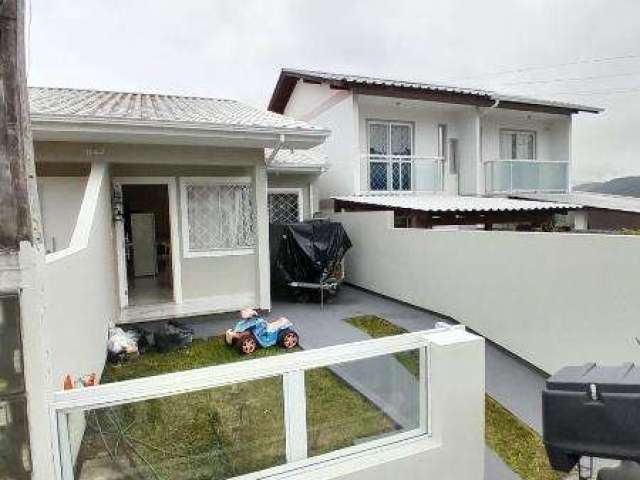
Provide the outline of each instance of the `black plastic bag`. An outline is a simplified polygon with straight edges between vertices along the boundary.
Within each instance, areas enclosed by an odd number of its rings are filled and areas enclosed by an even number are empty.
[[[291,282],[319,283],[328,281],[339,268],[344,256],[352,244],[341,223],[324,220],[313,220],[305,222],[290,224],[270,224],[270,253],[272,294],[277,295],[289,295],[293,292],[289,286]]]

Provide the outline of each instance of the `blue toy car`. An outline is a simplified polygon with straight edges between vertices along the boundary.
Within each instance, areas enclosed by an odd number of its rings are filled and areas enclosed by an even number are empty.
[[[226,343],[236,348],[242,354],[247,355],[253,353],[258,346],[265,348],[278,345],[286,349],[292,349],[298,345],[299,338],[297,333],[293,329],[293,325],[287,318],[283,317],[273,322],[267,322],[253,310],[246,309],[241,312],[242,319],[237,323],[233,329],[227,330],[225,337]]]

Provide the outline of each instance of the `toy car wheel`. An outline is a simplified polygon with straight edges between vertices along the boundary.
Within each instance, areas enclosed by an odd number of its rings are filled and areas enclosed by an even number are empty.
[[[257,347],[257,343],[255,337],[249,333],[244,333],[240,337],[236,339],[235,344],[236,347],[239,352],[244,355],[248,355],[254,352]]]
[[[284,330],[280,335],[279,341],[279,345],[283,348],[287,349],[291,349],[297,346],[299,340],[298,336],[296,332],[292,330]]]

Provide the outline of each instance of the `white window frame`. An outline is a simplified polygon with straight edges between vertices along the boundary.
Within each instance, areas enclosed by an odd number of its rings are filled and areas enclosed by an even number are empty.
[[[205,186],[210,185],[218,186],[221,185],[250,185],[252,188],[254,215],[254,219],[257,228],[256,201],[255,186],[250,177],[246,176],[238,177],[180,177],[180,189],[181,229],[183,252],[183,258],[195,258],[229,256],[246,255],[255,254],[256,250],[256,246],[243,248],[227,249],[213,249],[206,251],[190,251],[189,234],[188,201],[187,187],[193,185]],[[256,234],[256,245],[258,241],[258,237]]]
[[[411,160],[415,155],[415,132],[414,123],[409,121],[370,119],[366,119],[367,157],[367,191],[386,193],[405,193],[414,191],[414,168]],[[410,155],[393,155],[391,152],[391,126],[405,126],[409,128],[411,153]],[[383,125],[388,128],[387,149],[387,155],[382,155],[374,154],[370,153],[371,148],[370,135],[370,125]],[[397,189],[393,189],[392,164],[397,163],[401,165],[404,163],[410,163],[411,183],[409,190]],[[383,190],[371,190],[371,171],[370,164],[373,162],[387,164],[387,189]]]
[[[501,128],[499,131],[499,139],[498,137],[499,145],[499,151],[498,153],[501,160],[509,161],[518,160],[526,160],[533,161],[537,160],[537,132],[534,130],[521,129],[507,128]],[[502,135],[504,134],[514,135],[519,134],[528,134],[532,135],[533,139],[533,159],[511,159],[513,158],[503,159],[501,150]]]
[[[298,221],[302,222],[304,219],[304,207],[303,188],[287,187],[280,187],[276,188],[267,188],[267,195],[274,194],[298,194]]]
[[[285,464],[235,477],[234,480],[259,480],[267,477],[292,479],[323,478],[346,475],[438,447],[438,440],[433,438],[432,421],[432,373],[431,342],[441,334],[465,333],[465,326],[452,326],[302,351],[245,362],[238,362],[101,385],[97,387],[54,392],[50,409],[50,421],[54,441],[53,450],[57,480],[73,480],[73,466],[66,419],[68,413],[97,409],[193,392],[277,376],[283,377],[283,397],[286,406],[284,420],[287,460]],[[420,372],[419,377],[419,423],[417,428],[310,457],[306,456],[306,425],[304,372],[317,368],[330,367],[338,364],[402,352],[419,349]]]

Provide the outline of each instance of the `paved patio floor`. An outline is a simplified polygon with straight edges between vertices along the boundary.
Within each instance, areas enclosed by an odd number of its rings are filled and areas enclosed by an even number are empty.
[[[311,349],[369,339],[365,333],[346,323],[343,319],[366,314],[376,314],[410,331],[425,330],[433,327],[442,317],[423,310],[346,285],[333,300],[322,309],[316,304],[275,301],[269,316],[270,321],[284,315],[293,321],[300,335],[301,347]],[[529,393],[540,399],[540,389],[544,382],[535,372],[487,342],[486,371],[487,392],[530,425],[540,422],[539,406],[536,414],[536,402],[528,398]],[[400,364],[392,359],[385,359],[375,369],[369,365],[349,368],[339,367],[336,372],[383,409],[392,418],[401,425],[408,427],[413,423],[415,406],[400,404],[400,408],[388,396],[390,392],[388,381],[376,381],[383,378],[397,378],[397,385],[403,385],[404,390],[416,388],[415,381]],[[218,316],[180,322],[192,327],[198,337],[207,337],[220,334],[235,323],[236,315],[216,315]],[[486,453],[485,480],[509,480],[518,478],[502,461],[497,455],[487,448]],[[376,371],[381,373],[377,378],[371,374]],[[514,378],[520,379],[514,384]]]

